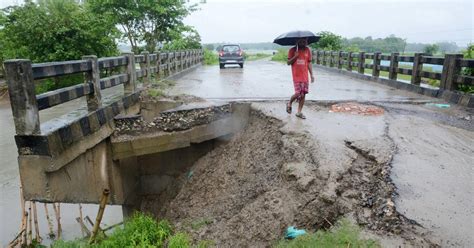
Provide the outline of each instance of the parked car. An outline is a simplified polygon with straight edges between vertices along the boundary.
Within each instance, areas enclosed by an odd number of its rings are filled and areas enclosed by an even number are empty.
[[[243,52],[240,46],[235,44],[226,44],[228,45],[223,45],[219,51],[219,61],[220,69],[224,68],[226,64],[237,64],[242,68],[243,68],[244,62]]]

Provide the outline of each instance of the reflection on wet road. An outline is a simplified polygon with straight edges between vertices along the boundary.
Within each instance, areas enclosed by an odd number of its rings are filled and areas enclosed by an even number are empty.
[[[287,99],[293,92],[293,86],[291,76],[291,68],[285,64],[266,60],[246,62],[244,68],[229,66],[222,70],[217,66],[202,66],[176,80],[177,85],[168,92],[173,95],[180,94],[190,94],[209,99]],[[351,78],[336,74],[331,74],[325,70],[315,69],[315,83],[310,84],[309,94],[306,99],[313,100],[354,100],[367,101],[371,100],[386,101],[384,100],[392,101],[414,99],[423,99],[422,96],[383,86],[379,84]]]

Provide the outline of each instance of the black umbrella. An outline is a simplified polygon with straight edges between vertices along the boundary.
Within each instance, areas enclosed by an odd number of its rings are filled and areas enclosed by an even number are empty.
[[[309,44],[317,42],[321,37],[317,36],[313,33],[309,31],[290,31],[292,32],[285,33],[277,37],[273,42],[274,43],[285,46],[290,46],[296,45],[296,43],[299,39],[303,38],[307,38]]]

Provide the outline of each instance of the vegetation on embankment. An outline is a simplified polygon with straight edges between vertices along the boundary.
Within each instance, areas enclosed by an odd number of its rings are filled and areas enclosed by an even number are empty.
[[[335,226],[328,230],[319,230],[315,233],[308,234],[300,236],[293,240],[283,240],[279,242],[276,246],[276,248],[292,248],[315,247],[367,247],[365,248],[374,247],[381,247],[379,243],[374,240],[368,239],[364,239],[360,237],[360,229],[356,226],[352,224],[348,219],[342,219],[337,222]]]
[[[137,212],[129,220],[125,221],[123,227],[118,228],[111,233],[108,237],[100,236],[96,243],[89,244],[88,240],[84,239],[69,241],[58,240],[51,245],[52,248],[100,248],[143,247],[161,247],[178,248],[197,247],[202,248],[209,247],[213,242],[203,241],[194,244],[188,234],[176,231],[169,222],[165,220],[157,221],[151,216]],[[36,247],[46,247],[42,245],[36,245]]]
[[[52,248],[100,248],[139,247],[158,247],[181,248],[196,247],[200,248],[215,247],[215,242],[208,240],[204,240],[193,243],[189,234],[175,230],[170,223],[165,220],[157,221],[151,216],[137,212],[129,220],[125,221],[124,225],[114,230],[108,237],[100,236],[96,243],[89,244],[88,239],[82,239],[71,241],[58,240],[51,245]],[[346,219],[341,219],[332,227],[328,230],[319,230],[314,233],[310,233],[300,236],[293,240],[282,240],[276,243],[273,247],[280,248],[313,247],[380,247],[379,242],[369,239],[363,239],[360,234],[360,228],[356,226]],[[37,244],[33,247],[47,247],[42,245]]]

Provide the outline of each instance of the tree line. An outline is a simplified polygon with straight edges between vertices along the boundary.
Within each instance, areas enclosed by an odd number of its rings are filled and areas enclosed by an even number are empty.
[[[323,50],[331,50],[335,51],[340,50],[356,52],[362,51],[367,52],[379,52],[386,53],[397,52],[402,53],[425,52],[433,54],[440,53],[458,52],[462,49],[454,42],[439,42],[431,44],[419,43],[408,43],[405,39],[393,35],[383,38],[362,37],[346,38],[331,32],[323,31],[316,34],[322,37],[318,43],[311,45],[313,48]],[[260,43],[242,43],[240,44],[243,49],[275,50],[284,48],[271,42],[262,42]],[[212,50],[216,49],[224,43],[210,43],[208,44],[204,44],[204,48]]]
[[[199,33],[192,27],[184,24],[183,19],[191,13],[196,10],[196,6],[181,0],[168,0],[164,1],[146,0],[111,1],[97,0],[77,1],[73,0],[26,0],[21,6],[10,6],[0,10],[0,63],[7,59],[28,58],[35,63],[51,61],[60,61],[81,59],[82,55],[96,55],[100,57],[115,56],[119,54],[118,41],[127,42],[131,45],[132,52],[137,53],[146,50],[150,52],[165,50],[196,49],[201,48],[201,41]],[[39,92],[76,84],[77,78],[70,77],[53,83],[46,81],[46,89],[40,89]]]
[[[56,61],[78,59],[83,55],[93,54],[100,57],[117,55],[119,52],[117,46],[117,41],[126,41],[131,44],[132,51],[136,53],[146,50],[151,52],[161,49],[191,49],[200,48],[200,36],[194,28],[184,24],[183,19],[196,9],[196,5],[190,5],[180,0],[156,1],[148,0],[113,1],[93,0],[83,1],[79,3],[74,0],[39,0],[35,2],[31,0],[26,0],[22,6],[11,6],[0,10],[0,56],[1,60],[16,58],[28,58],[35,62]]]

